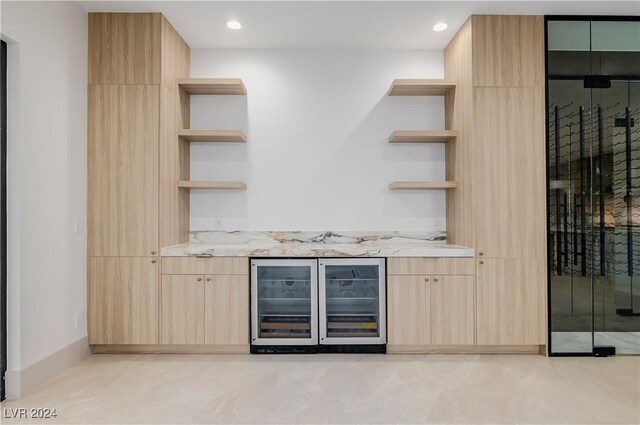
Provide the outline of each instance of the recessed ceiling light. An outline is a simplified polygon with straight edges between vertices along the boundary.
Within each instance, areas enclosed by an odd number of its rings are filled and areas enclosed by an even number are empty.
[[[433,26],[433,30],[437,32],[440,32],[445,30],[448,28],[448,24],[444,22],[438,22]]]
[[[242,27],[242,26],[239,21],[233,20],[231,20],[226,23],[226,24],[228,28],[235,30],[241,29]]]

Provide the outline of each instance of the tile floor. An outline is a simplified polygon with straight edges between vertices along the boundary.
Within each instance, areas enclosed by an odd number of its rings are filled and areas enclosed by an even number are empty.
[[[32,407],[57,408],[58,417],[54,421],[1,419],[2,424],[19,423],[147,424],[236,423],[254,424],[273,423],[301,424],[306,423],[326,424],[349,423],[396,424],[440,423],[640,424],[640,357],[582,358],[547,358],[542,356],[474,355],[291,355],[270,356],[231,355],[94,355],[76,366],[67,370],[22,400],[3,403],[3,408]]]

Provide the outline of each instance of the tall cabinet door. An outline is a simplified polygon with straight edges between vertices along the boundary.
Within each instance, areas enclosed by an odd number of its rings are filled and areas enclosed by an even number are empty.
[[[388,331],[388,344],[393,345],[429,345],[431,341],[430,330],[430,276],[410,276],[388,276],[387,291]]]
[[[508,258],[504,259],[486,258],[478,261],[477,272],[477,341],[478,345],[544,345],[546,340],[545,315],[546,308],[545,297],[545,285],[544,260]]]
[[[161,338],[161,344],[204,344],[204,332],[205,326],[204,319],[205,315],[204,311],[205,307],[204,297],[205,293],[204,275],[162,275],[161,318],[160,328]]]
[[[431,344],[460,345],[474,344],[475,336],[475,303],[474,276],[462,276],[453,275],[449,276],[431,276]]]
[[[88,91],[89,112],[88,127],[88,256],[155,256],[158,251],[158,162],[159,85],[90,85]]]
[[[245,345],[249,343],[249,284],[247,275],[213,275],[206,276],[205,289],[205,344],[222,345]]]
[[[129,258],[104,257],[89,259],[88,276],[88,308],[89,344],[158,344],[158,283],[159,271],[156,258],[147,257]]]
[[[475,88],[476,141],[475,145],[477,161],[475,165],[478,177],[474,184],[474,190],[477,240],[475,248],[486,257],[503,258],[533,258],[545,255],[545,186],[544,91],[543,87],[515,88],[489,88]]]

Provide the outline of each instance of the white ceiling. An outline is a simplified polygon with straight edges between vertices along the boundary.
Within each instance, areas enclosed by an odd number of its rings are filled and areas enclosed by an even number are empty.
[[[376,49],[443,49],[458,29],[471,14],[507,14],[640,15],[640,0],[624,1],[551,1],[448,1],[77,1],[86,11],[147,11],[162,12],[192,48],[353,48]],[[444,20],[450,24],[449,29],[441,33],[432,32],[433,23]],[[228,19],[236,19],[244,25],[239,31],[229,30],[225,24]]]

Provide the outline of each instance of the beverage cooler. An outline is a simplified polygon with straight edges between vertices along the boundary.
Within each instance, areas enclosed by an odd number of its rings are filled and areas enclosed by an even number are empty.
[[[256,259],[251,261],[251,352],[256,353],[305,352],[385,352],[386,340],[385,259]]]

